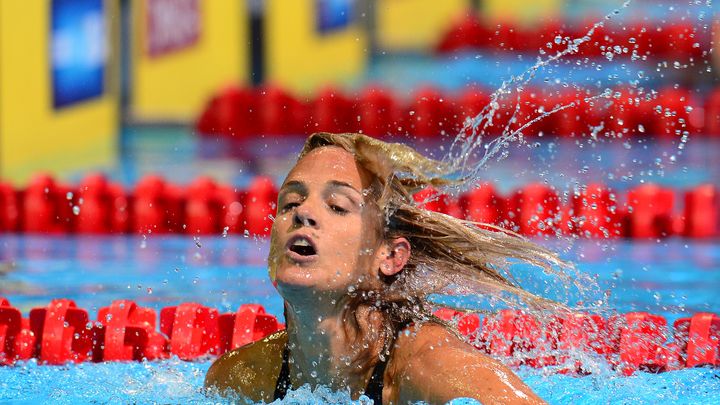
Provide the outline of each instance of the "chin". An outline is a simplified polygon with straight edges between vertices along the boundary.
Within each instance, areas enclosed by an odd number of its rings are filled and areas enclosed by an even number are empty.
[[[332,295],[333,296],[338,295],[338,288],[332,285],[332,281],[322,275],[322,270],[313,268],[287,264],[278,268],[276,280],[277,284],[277,289],[283,298],[291,302],[302,302],[309,299],[314,302],[324,296]]]

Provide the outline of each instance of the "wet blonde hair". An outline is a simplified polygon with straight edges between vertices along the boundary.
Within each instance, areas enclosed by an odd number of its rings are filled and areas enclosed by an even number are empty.
[[[358,164],[371,173],[374,178],[366,199],[379,209],[381,220],[379,232],[380,240],[388,241],[398,237],[405,237],[411,245],[411,255],[404,269],[393,277],[382,277],[382,289],[359,288],[348,294],[345,306],[348,331],[367,348],[361,351],[354,362],[359,373],[373,366],[379,356],[387,355],[400,328],[409,323],[435,319],[432,314],[433,305],[428,298],[431,294],[458,293],[485,294],[503,302],[515,305],[521,302],[534,309],[556,309],[562,305],[533,294],[521,288],[507,271],[510,262],[524,262],[567,279],[564,269],[567,265],[556,254],[513,233],[491,225],[475,223],[424,209],[413,198],[413,194],[426,187],[442,188],[454,183],[443,176],[447,173],[446,165],[442,162],[425,157],[410,147],[399,143],[388,143],[360,134],[315,133],[308,138],[300,154],[299,159],[316,149],[329,146],[339,147],[353,154]],[[381,317],[381,330],[362,330],[358,312],[359,307],[370,309],[372,315]]]

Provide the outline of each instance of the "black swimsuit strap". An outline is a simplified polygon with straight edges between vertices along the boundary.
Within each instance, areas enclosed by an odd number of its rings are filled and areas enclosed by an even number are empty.
[[[288,360],[289,360],[289,350],[286,344],[283,350],[282,357],[282,363],[280,373],[277,380],[275,389],[274,394],[274,400],[282,399],[286,396],[287,392],[290,387],[290,376]]]
[[[372,400],[374,404],[382,404],[382,394],[384,386],[384,375],[387,363],[387,360],[382,360],[375,364],[373,372],[365,390],[364,394]],[[289,367],[289,350],[286,344],[282,354],[282,363],[280,373],[277,380],[273,400],[283,399],[286,396],[287,392],[291,387]]]
[[[387,360],[380,360],[375,366],[373,372],[365,390],[365,395],[372,400],[374,404],[382,404],[382,394],[384,386],[384,376],[387,363]]]

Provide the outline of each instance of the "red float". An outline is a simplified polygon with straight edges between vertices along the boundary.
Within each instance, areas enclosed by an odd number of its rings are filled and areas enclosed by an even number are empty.
[[[459,128],[459,120],[452,104],[440,91],[432,88],[425,88],[418,91],[415,95],[415,99],[413,103],[409,108],[406,119],[408,123],[411,134],[421,138],[437,137],[441,135],[453,133]]]
[[[685,133],[694,134],[700,132],[699,125],[702,125],[696,117],[699,107],[689,90],[677,88],[667,88],[660,90],[659,95],[653,102],[654,120],[655,125],[652,133],[655,135],[676,138],[681,138]]]
[[[605,186],[600,184],[590,184],[577,193],[573,195],[571,203],[572,215],[571,219],[575,233],[581,236],[592,238],[592,237],[611,238],[623,236],[624,232],[614,192]]]
[[[545,118],[546,122],[543,127],[546,132],[550,135],[563,136],[567,137],[572,136],[581,136],[591,132],[590,127],[598,124],[593,122],[590,112],[594,108],[589,102],[584,100],[589,96],[584,91],[566,90],[559,90],[549,96],[547,104],[548,111],[552,111],[558,108],[565,107],[561,110],[555,112]]]
[[[653,184],[645,184],[628,191],[628,200],[627,200],[629,223],[629,236],[637,238],[656,238],[668,236],[672,234],[672,213],[674,201],[674,195],[672,191]]]
[[[464,218],[470,221],[494,225],[499,225],[502,219],[504,201],[499,195],[491,183],[484,183],[469,192],[462,195],[460,199],[460,205],[462,209]]]
[[[220,352],[222,353],[234,349],[261,339],[284,328],[274,316],[266,313],[263,306],[256,304],[244,304],[234,314],[221,314],[219,319],[221,342]]]
[[[261,135],[275,136],[304,134],[307,120],[307,106],[289,93],[277,86],[269,85],[263,88],[257,89],[258,109]]]
[[[107,195],[110,202],[110,212],[109,216],[110,228],[110,233],[129,233],[131,220],[134,216],[132,210],[132,206],[130,202],[130,196],[128,196],[120,185],[112,183],[109,183],[107,187]]]
[[[472,119],[489,107],[490,101],[490,95],[486,90],[478,87],[470,87],[462,92],[455,102],[458,110],[458,123],[464,125],[468,119]]]
[[[9,183],[0,183],[0,232],[14,232],[19,230],[21,217],[22,216],[21,211],[22,205],[18,197],[18,193]]]
[[[667,339],[667,322],[663,317],[641,312],[627,313],[622,319],[623,325],[621,331],[618,351],[619,359],[619,370],[626,375],[632,375],[638,368],[656,372],[664,369],[665,365],[663,347]]]
[[[434,315],[443,320],[451,323],[455,325],[458,332],[464,336],[468,337],[471,342],[476,340],[477,334],[480,328],[480,320],[477,314],[460,312],[449,308],[440,308],[434,311]]]
[[[217,185],[216,194],[217,201],[220,206],[219,215],[219,225],[224,236],[230,233],[238,233],[242,231],[242,223],[244,210],[243,203],[243,196],[234,189],[226,185]]]
[[[15,340],[21,329],[21,325],[22,316],[19,310],[11,306],[8,300],[0,296],[0,365],[4,365],[13,364],[15,360]]]
[[[711,365],[720,366],[720,318],[716,314],[708,313],[698,313],[689,318],[681,318],[674,322],[675,336],[675,340],[679,347],[682,353],[684,361],[684,365],[688,367],[693,367],[705,365]]]
[[[77,307],[74,301],[67,299],[55,299],[46,308],[33,308],[30,313],[30,328],[40,341],[38,360],[45,363],[57,365],[69,362],[83,362],[90,357],[92,347],[93,333],[88,317],[87,311]]]
[[[206,235],[219,233],[220,229],[219,224],[220,211],[221,209],[217,200],[217,187],[214,181],[207,177],[199,177],[188,186],[186,194],[185,217],[186,232],[193,235],[199,234]]]
[[[271,231],[274,216],[276,212],[278,193],[271,179],[264,177],[256,177],[248,188],[245,197],[245,213],[244,218],[245,224],[245,228],[250,235],[261,236],[269,236]]]
[[[490,42],[490,37],[491,33],[488,28],[483,25],[476,15],[470,13],[451,28],[441,39],[436,47],[436,52],[443,53],[450,53],[465,49],[477,49],[487,46]]]
[[[59,196],[59,190],[53,178],[48,175],[41,174],[34,177],[24,193],[23,210],[23,222],[25,232],[40,233],[58,233],[62,232],[66,229],[63,224],[59,219],[59,207],[60,201],[66,196]]]
[[[533,137],[537,136],[541,133],[547,134],[553,131],[549,126],[550,118],[542,116],[548,111],[547,100],[547,95],[543,93],[542,89],[536,88],[525,88],[520,94],[520,98],[516,115],[513,123],[509,128],[511,132],[517,131],[524,136],[529,137]]]
[[[75,220],[75,231],[81,233],[101,234],[110,232],[112,226],[110,222],[112,217],[112,209],[108,191],[108,183],[105,177],[101,174],[93,174],[85,177],[78,187],[78,192],[81,203],[77,206],[78,208]]]
[[[220,347],[219,314],[217,309],[211,308],[195,303],[183,303],[176,307],[166,307],[161,310],[160,321],[160,329],[169,339],[169,351],[184,360],[191,360],[206,355],[219,355]]]
[[[378,87],[367,87],[362,92],[357,106],[360,119],[359,125],[359,130],[363,133],[368,135],[377,137],[396,134],[400,132],[403,125],[402,118],[402,112],[398,102],[385,89]]]
[[[606,320],[600,316],[595,314],[573,313],[558,318],[559,325],[557,347],[562,352],[578,350],[595,353],[608,358],[613,354],[616,349],[619,342],[611,336]],[[580,370],[582,366],[577,358],[575,364],[570,365],[576,370]],[[561,364],[569,360],[564,356],[558,360]]]
[[[209,102],[195,126],[199,134],[203,135],[220,134],[235,138],[245,138],[259,133],[257,114],[257,101],[254,92],[246,87],[230,86],[223,90]]]
[[[412,195],[414,199],[420,208],[430,211],[438,212],[446,214],[449,214],[449,198],[447,195],[438,193],[433,187],[428,187]]]
[[[692,238],[710,238],[718,236],[718,227],[720,223],[720,202],[717,189],[713,184],[704,184],[686,192],[685,194],[684,215],[684,226],[683,235]]]
[[[310,119],[310,132],[331,132],[336,133],[353,132],[357,132],[359,127],[356,103],[337,89],[329,88],[320,91],[313,103],[312,112]]]
[[[131,300],[116,300],[108,307],[100,308],[98,312],[98,321],[104,326],[98,329],[96,336],[96,347],[93,351],[94,361],[139,361],[143,359],[153,360],[166,357],[166,349],[167,343],[166,338],[156,331],[156,314],[154,310],[141,307]]]
[[[653,123],[655,118],[651,113],[654,103],[645,99],[646,94],[638,94],[637,89],[619,88],[614,91],[611,96],[611,104],[606,113],[603,124],[613,136],[620,138],[625,138],[633,136],[641,135],[648,133],[654,129]]]
[[[557,363],[554,356],[548,353],[556,348],[557,344],[555,337],[557,333],[552,330],[558,325],[551,324],[543,325],[534,317],[520,311],[508,310],[501,310],[498,314],[484,318],[481,330],[481,339],[487,352],[493,355],[507,357],[510,364],[525,364],[535,367],[540,367]]]
[[[165,182],[163,178],[152,174],[141,179],[136,186],[133,204],[133,231],[141,233],[164,233],[181,231],[184,223],[182,214],[183,198],[183,191],[178,187]]]
[[[537,235],[554,235],[559,231],[560,211],[559,198],[553,189],[546,185],[539,183],[533,183],[515,192],[509,202],[508,217],[513,229],[524,235],[534,236]]]

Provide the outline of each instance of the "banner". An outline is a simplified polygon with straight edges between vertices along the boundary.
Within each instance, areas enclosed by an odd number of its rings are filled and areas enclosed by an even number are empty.
[[[200,14],[198,0],[146,0],[146,49],[149,55],[154,57],[177,51],[191,46],[196,43],[200,35]]]
[[[103,4],[103,0],[53,0],[51,8],[51,42],[50,47],[51,59],[53,105],[56,109],[101,96],[104,91],[105,74],[108,54],[108,43],[106,21]]]
[[[352,23],[353,11],[355,4],[355,0],[316,0],[316,28],[319,33],[325,33],[342,30],[346,28]]]

